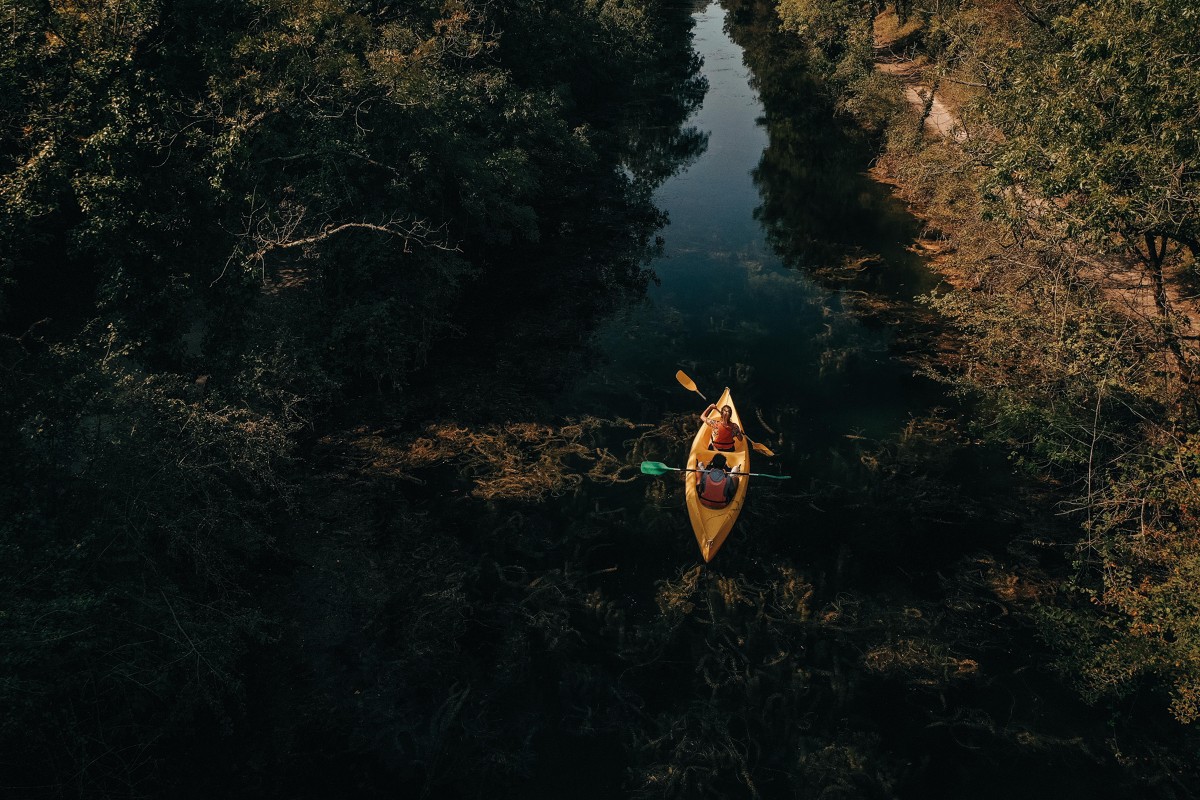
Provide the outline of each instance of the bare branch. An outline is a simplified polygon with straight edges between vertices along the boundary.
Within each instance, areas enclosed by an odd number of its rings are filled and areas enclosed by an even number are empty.
[[[432,228],[427,222],[420,220],[410,223],[406,228],[402,224],[402,220],[393,219],[384,224],[379,224],[364,222],[348,222],[324,226],[320,232],[296,239],[287,238],[268,242],[245,258],[246,263],[262,260],[268,252],[315,244],[321,242],[347,230],[358,229],[378,232],[401,238],[405,241],[405,252],[410,252],[408,245],[413,242],[423,247],[429,247],[445,251],[458,252],[460,248],[451,245],[438,237],[445,232],[446,224]],[[295,226],[288,226],[289,235]]]

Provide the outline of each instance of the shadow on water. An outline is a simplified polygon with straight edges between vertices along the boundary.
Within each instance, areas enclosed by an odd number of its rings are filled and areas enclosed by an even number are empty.
[[[842,129],[765,3],[696,8],[694,42],[705,63],[681,53],[672,96],[627,141],[625,168],[581,194],[536,247],[496,254],[496,279],[479,284],[460,321],[463,338],[434,354],[410,405],[323,441],[318,450],[333,477],[306,493],[314,532],[310,564],[297,571],[294,595],[304,642],[294,681],[298,707],[271,712],[292,720],[292,751],[313,754],[286,787],[303,796],[325,787],[372,797],[389,785],[418,797],[1007,797],[1016,794],[1109,797],[1128,791],[1098,754],[1103,728],[1044,672],[1028,610],[1040,587],[1013,567],[1035,562],[1019,543],[1029,522],[1002,459],[972,447],[960,431],[961,410],[897,358],[897,334],[920,323],[909,301],[934,280],[905,248],[918,226],[861,173],[869,153],[854,132]],[[639,460],[681,462],[702,404],[671,379],[682,366],[712,398],[729,384],[749,432],[780,454],[753,467],[793,475],[791,482],[757,482],[737,527],[712,565],[702,565],[684,510],[681,481],[637,475]]]

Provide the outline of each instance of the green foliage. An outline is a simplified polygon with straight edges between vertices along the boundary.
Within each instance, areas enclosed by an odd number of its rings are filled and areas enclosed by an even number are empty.
[[[238,664],[248,646],[266,637],[269,626],[243,589],[246,567],[261,558],[271,545],[266,519],[278,512],[285,489],[276,469],[290,448],[288,424],[216,395],[199,397],[197,388],[167,376],[154,376],[132,369],[125,353],[110,350],[88,351],[61,346],[31,348],[5,341],[3,363],[8,382],[0,414],[7,448],[0,479],[5,522],[0,527],[0,545],[6,555],[0,602],[1,700],[9,710],[0,733],[7,752],[26,753],[26,763],[8,773],[33,778],[57,762],[61,778],[103,793],[153,777],[155,757],[146,747],[157,731],[167,733],[200,717],[223,718],[242,690]],[[52,380],[53,395],[38,390]]]
[[[928,301],[963,337],[935,371],[980,403],[982,437],[1006,444],[1016,465],[1056,489],[1065,516],[1079,525],[1070,572],[1062,577],[1063,593],[1041,606],[1042,630],[1058,651],[1063,674],[1091,701],[1121,697],[1147,687],[1168,695],[1170,712],[1182,723],[1198,719],[1196,692],[1200,638],[1192,622],[1200,584],[1195,512],[1200,471],[1193,452],[1198,423],[1192,390],[1196,359],[1169,294],[1169,275],[1191,271],[1200,252],[1200,131],[1200,72],[1194,67],[1200,15],[1189,3],[1172,0],[1036,0],[1015,5],[980,0],[934,4],[917,11],[908,4],[895,4],[900,19],[919,12],[919,25],[908,41],[956,86],[980,90],[960,110],[969,137],[963,145],[927,142],[906,127],[887,131],[890,165],[936,226],[949,233],[956,252],[948,261],[960,285]],[[805,38],[813,62],[831,76],[842,108],[856,103],[850,57],[870,33],[868,4],[782,0],[778,8],[785,28]],[[1148,323],[1119,309],[1111,275],[1139,267],[1151,287],[1158,319]]]
[[[1195,434],[1183,436],[1143,429],[1153,440],[1126,457],[1098,490],[1093,515],[1088,521],[1093,569],[1084,573],[1083,593],[1105,613],[1098,619],[1089,614],[1074,625],[1085,635],[1085,646],[1066,649],[1062,665],[1091,700],[1128,695],[1147,683],[1170,693],[1170,713],[1180,722],[1191,723],[1200,718],[1200,632],[1197,628],[1197,588],[1200,584],[1200,545],[1194,536],[1199,521],[1194,510],[1200,500],[1200,465]],[[1051,636],[1060,641],[1071,641],[1051,626]]]
[[[1200,18],[1188,4],[1169,0],[1114,1],[1056,6],[1041,25],[1031,25],[1000,55],[993,90],[983,98],[984,114],[1004,135],[983,144],[992,165],[986,191],[1020,206],[1037,197],[1064,201],[1046,205],[1040,215],[1056,219],[1067,236],[1103,245],[1142,248],[1144,235],[1170,239],[1194,247],[1200,235],[1200,139],[1193,113],[1200,100],[1200,75],[1192,63],[1200,25]]]
[[[1070,262],[1054,258],[1055,251],[1025,251],[1010,252],[1005,279],[1016,281],[1017,256],[1021,257],[1020,295],[952,291],[930,301],[965,336],[951,382],[982,400],[982,436],[1008,445],[1015,465],[1057,487],[1062,512],[1080,526],[1071,571],[1060,581],[1064,591],[1041,608],[1042,631],[1059,652],[1061,672],[1091,701],[1123,696],[1148,685],[1169,691],[1171,712],[1183,723],[1197,719],[1193,691],[1200,640],[1194,627],[1191,597],[1198,593],[1195,507],[1200,498],[1199,465],[1194,456],[1196,419],[1179,406],[1181,386],[1168,378],[1172,367],[1158,348],[1155,330],[1121,314],[1091,284],[1072,275]]]
[[[873,3],[856,0],[837,0],[833,2],[819,2],[815,0],[781,0],[777,6],[783,28],[812,41],[827,52],[836,52],[847,47],[862,37],[864,30],[869,32],[876,8]]]
[[[921,187],[927,198],[956,194],[965,202],[936,211],[953,225],[961,270],[972,277],[974,291],[952,290],[930,301],[965,337],[952,372],[954,384],[983,400],[986,437],[1007,443],[1018,466],[1058,487],[1063,513],[1080,524],[1071,573],[1061,581],[1066,591],[1042,609],[1043,632],[1059,651],[1061,671],[1092,701],[1121,697],[1148,686],[1169,694],[1171,714],[1184,723],[1196,720],[1196,656],[1200,641],[1190,623],[1197,576],[1195,542],[1196,463],[1190,454],[1197,424],[1186,386],[1193,357],[1172,335],[1162,269],[1173,259],[1163,240],[1193,247],[1200,186],[1193,181],[1200,152],[1191,118],[1200,93],[1195,71],[1185,66],[1194,48],[1196,15],[1171,2],[1099,3],[1029,3],[1003,27],[989,20],[986,2],[934,17],[927,42],[945,70],[960,69],[986,89],[964,114],[978,126],[967,145],[975,166],[960,159],[953,183],[980,179],[979,194]],[[1104,267],[1091,254],[1134,254],[1152,283],[1162,326],[1123,313],[1104,287]],[[936,145],[920,157],[932,169],[949,160]],[[945,183],[950,172],[937,169],[935,182]]]
[[[901,107],[895,80],[875,70],[873,24],[877,3],[842,0],[836,3],[814,2],[810,0],[781,0],[776,7],[781,29],[797,37],[804,47],[808,71],[822,78],[821,89],[834,101],[837,112],[848,115],[871,134],[878,134]]]
[[[654,185],[703,141],[678,126],[703,89],[690,56],[665,65],[688,46],[680,15],[651,2],[478,3],[231,0],[68,1],[7,4],[0,29],[0,448],[0,699],[4,784],[45,784],[91,796],[160,794],[174,779],[163,758],[236,729],[247,704],[248,659],[273,640],[280,599],[269,586],[305,546],[292,538],[296,480],[310,470],[297,446],[334,402],[361,391],[406,388],[431,351],[478,316],[477,283],[550,283],[589,294],[645,286],[640,257],[661,216],[649,204]],[[611,263],[546,257],[582,218],[609,227]],[[470,693],[450,687],[442,727],[421,744],[432,762]],[[633,136],[630,123],[652,117],[658,122]]]
[[[830,3],[807,0],[781,0],[776,6],[782,29],[798,36],[806,44],[809,64],[813,72],[823,77],[828,91],[839,98],[847,94],[851,85],[857,80],[867,77],[873,70],[873,47],[872,25],[874,4],[857,0],[840,0]]]

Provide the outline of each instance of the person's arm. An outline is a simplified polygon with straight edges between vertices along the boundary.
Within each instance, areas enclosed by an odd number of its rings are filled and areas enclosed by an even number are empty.
[[[731,424],[733,431],[734,436],[738,439],[744,438],[743,433],[738,424],[731,421]]]
[[[710,412],[716,409],[716,405],[710,403],[706,409],[700,414],[700,418],[702,422],[711,426],[714,424],[713,421],[709,420],[708,416]]]

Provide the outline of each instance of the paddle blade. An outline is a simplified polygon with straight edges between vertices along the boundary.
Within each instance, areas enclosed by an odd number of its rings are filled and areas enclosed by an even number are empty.
[[[782,480],[791,479],[792,476],[784,475],[760,474],[751,474],[752,476],[773,479],[778,480]]]
[[[772,450],[765,445],[758,442],[751,442],[753,449],[758,452],[764,455],[773,457],[775,454]]]
[[[660,462],[648,461],[642,461],[640,467],[641,473],[656,476],[665,474],[674,469]]]
[[[696,385],[688,375],[681,370],[676,373],[676,380],[685,388],[700,395],[703,399],[707,399],[698,389]]]

